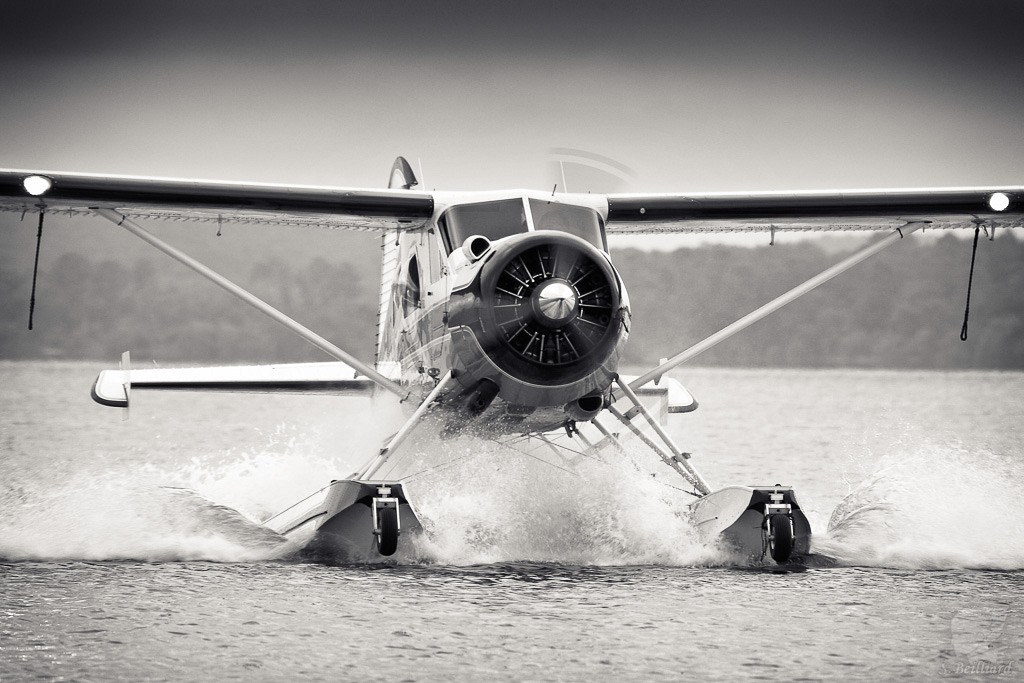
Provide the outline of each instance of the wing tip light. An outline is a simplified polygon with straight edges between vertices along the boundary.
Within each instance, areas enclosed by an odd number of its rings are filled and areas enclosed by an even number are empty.
[[[996,192],[991,194],[988,201],[989,206],[993,211],[1002,212],[1008,208],[1010,203],[1008,195],[1002,192]]]
[[[26,192],[33,196],[41,196],[50,190],[53,186],[53,181],[49,177],[36,174],[26,176],[21,182]]]

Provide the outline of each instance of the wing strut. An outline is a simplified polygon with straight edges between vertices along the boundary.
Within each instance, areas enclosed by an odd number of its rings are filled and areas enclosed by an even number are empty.
[[[653,380],[657,381],[668,371],[700,354],[814,289],[901,239],[906,235],[928,225],[928,222],[911,222],[882,239],[856,252],[847,258],[822,272],[680,353],[629,383],[629,387],[635,390]],[[620,397],[619,391],[613,391],[613,400]]]
[[[111,209],[95,208],[96,214],[127,230],[270,317],[329,355],[350,365],[357,371],[404,400],[409,397],[409,391],[293,319],[208,267],[181,251],[161,240],[125,216]]]

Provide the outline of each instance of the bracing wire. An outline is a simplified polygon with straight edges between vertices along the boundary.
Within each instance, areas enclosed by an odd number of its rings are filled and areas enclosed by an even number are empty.
[[[966,341],[968,334],[968,327],[969,311],[974,269],[980,230],[980,225],[977,225],[975,231],[973,241],[971,261],[970,267],[966,301],[964,314],[964,318],[960,336],[961,341]]]
[[[40,208],[39,215],[36,246],[30,300],[30,306],[28,326],[29,331],[33,329],[34,312],[36,301],[36,296],[37,280],[41,245],[41,241],[44,219],[45,209]]]

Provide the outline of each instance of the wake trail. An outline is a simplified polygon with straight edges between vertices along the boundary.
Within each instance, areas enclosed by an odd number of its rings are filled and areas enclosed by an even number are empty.
[[[5,513],[0,524],[0,558],[7,560],[76,560],[211,561],[232,562],[274,559],[288,553],[286,540],[230,508],[212,502],[187,489],[153,486],[107,476],[99,477],[79,476],[46,490],[33,493],[31,501]]]
[[[345,463],[323,455],[318,445],[319,436],[284,424],[268,436],[265,448],[253,452],[197,454],[177,465],[154,453],[149,461],[92,470],[87,464],[71,471],[27,469],[12,472],[0,485],[0,560],[106,560],[247,562],[283,558],[295,551],[281,537],[258,523],[327,483]]]
[[[815,537],[814,551],[831,557],[846,565],[925,569],[1024,569],[1024,518],[1020,514],[1020,483],[1024,477],[1024,461],[958,445],[922,444],[897,450],[883,457],[876,471],[853,489],[834,510],[826,532]]]

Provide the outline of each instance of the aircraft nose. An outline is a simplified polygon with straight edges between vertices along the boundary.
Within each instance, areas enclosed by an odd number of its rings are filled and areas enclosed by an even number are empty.
[[[498,396],[507,403],[519,406],[564,408],[566,404],[588,396],[603,396],[615,374],[622,345],[628,336],[629,308],[618,275],[607,256],[592,244],[573,234],[552,230],[540,230],[495,240],[488,256],[481,258],[474,278],[453,288],[447,324],[452,336],[453,361],[459,368],[458,382],[468,390],[487,379],[500,387]]]

